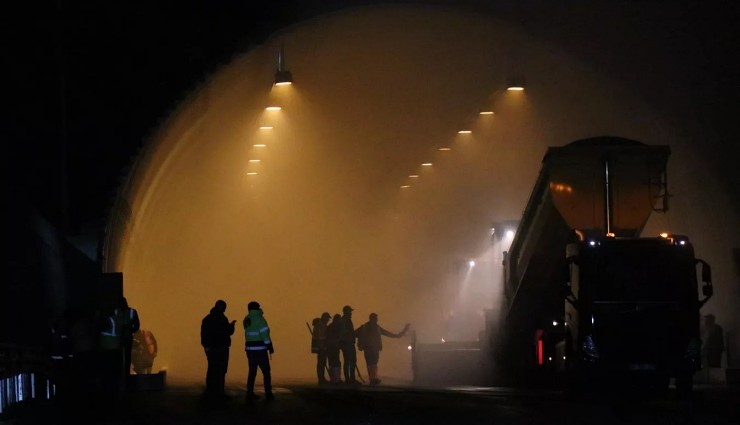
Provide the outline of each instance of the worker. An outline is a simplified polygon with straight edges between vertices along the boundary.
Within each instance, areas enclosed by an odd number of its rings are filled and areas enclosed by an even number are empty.
[[[311,351],[317,355],[316,371],[319,385],[325,385],[329,382],[326,378],[325,370],[327,366],[327,341],[328,323],[331,317],[328,312],[324,312],[320,318],[316,318],[313,322]]]
[[[355,350],[356,337],[355,330],[352,321],[352,313],[353,309],[348,305],[343,306],[342,325],[342,330],[340,336],[340,349],[342,353],[342,357],[344,362],[344,372],[345,384],[350,385],[361,385],[355,378],[356,360],[356,348]]]
[[[342,383],[341,378],[341,369],[342,365],[340,359],[340,339],[343,326],[341,314],[334,314],[331,324],[328,325],[327,330],[327,339],[326,343],[327,349],[327,358],[329,366],[330,383],[334,384],[338,384]]]
[[[358,349],[364,353],[370,385],[378,385],[381,381],[378,377],[378,368],[379,354],[382,349],[382,336],[394,338],[400,338],[404,336],[411,325],[407,323],[401,332],[397,333],[392,333],[381,327],[378,323],[378,315],[372,312],[369,316],[369,321],[359,327],[356,331],[358,338]]]
[[[158,348],[156,339],[151,331],[141,329],[133,334],[132,361],[133,369],[137,375],[146,374],[150,374],[154,360],[157,355]]]
[[[248,312],[243,321],[243,325],[245,333],[245,349],[248,361],[247,400],[254,400],[259,398],[254,392],[254,385],[258,367],[262,372],[265,395],[267,400],[274,400],[274,395],[272,391],[271,379],[270,360],[271,356],[274,352],[274,348],[270,336],[270,329],[264,317],[263,311],[259,303],[255,301],[250,301],[247,306]]]
[[[723,330],[721,326],[716,323],[716,317],[712,314],[708,314],[704,316],[703,341],[703,353],[706,363],[709,368],[721,368],[721,361],[722,353],[725,349],[724,345]]]
[[[203,318],[201,326],[201,344],[204,348],[207,358],[208,365],[206,379],[206,396],[215,399],[222,399],[227,398],[225,391],[225,377],[228,368],[229,350],[231,343],[231,336],[234,332],[236,320],[229,322],[225,314],[227,306],[226,302],[222,300],[218,300],[208,314]]]
[[[133,341],[133,334],[139,330],[140,326],[140,321],[136,309],[129,307],[126,297],[121,297],[117,306],[114,312],[117,316],[115,320],[120,329],[121,341],[124,352],[124,375],[129,377],[131,368],[131,356]]]
[[[99,380],[103,396],[116,397],[123,386],[123,374],[124,359],[123,346],[120,331],[120,327],[117,323],[116,319],[118,318],[114,308],[110,307],[100,312],[97,318],[97,326],[99,330],[98,339],[98,366]]]

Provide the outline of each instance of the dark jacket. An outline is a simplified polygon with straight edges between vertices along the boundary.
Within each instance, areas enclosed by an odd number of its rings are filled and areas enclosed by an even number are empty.
[[[367,351],[382,351],[382,340],[381,336],[396,338],[399,338],[405,335],[407,328],[406,328],[401,332],[397,334],[389,332],[376,323],[370,322],[366,322],[355,331],[358,337],[358,347],[360,351],[366,350]]]
[[[219,311],[214,307],[206,317],[202,320],[201,331],[201,345],[205,348],[217,348],[230,347],[231,343],[231,336],[234,332],[234,325],[229,322],[223,312]]]
[[[341,321],[333,320],[329,325],[327,329],[327,333],[326,346],[328,350],[339,349],[340,345],[340,339],[342,332],[343,326]]]
[[[340,346],[344,347],[349,346],[355,346],[356,336],[353,323],[350,316],[343,315],[341,323],[342,323],[342,327],[339,340]]]

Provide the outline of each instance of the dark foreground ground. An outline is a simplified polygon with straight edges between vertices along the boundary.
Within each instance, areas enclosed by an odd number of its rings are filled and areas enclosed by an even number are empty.
[[[620,397],[592,394],[570,395],[560,391],[530,390],[516,390],[508,388],[468,387],[427,389],[404,386],[388,386],[349,388],[327,388],[304,384],[278,386],[275,401],[246,401],[243,389],[229,388],[230,399],[210,402],[202,396],[202,388],[193,386],[169,386],[163,391],[130,392],[111,404],[94,395],[87,398],[52,402],[46,401],[16,407],[10,416],[0,423],[15,424],[59,424],[74,423],[97,424],[311,424],[352,424],[363,425],[386,424],[682,424],[740,424],[740,387],[706,386],[696,388],[690,403],[680,400],[673,391],[658,397]]]

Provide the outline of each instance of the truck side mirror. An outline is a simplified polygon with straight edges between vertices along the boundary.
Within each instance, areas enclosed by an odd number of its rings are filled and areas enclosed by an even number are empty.
[[[699,308],[710,299],[713,295],[713,289],[711,273],[711,268],[709,264],[704,261],[700,259],[696,259],[696,264],[700,263],[702,265],[701,274],[703,283],[702,292],[705,297],[704,299],[699,301]]]
[[[701,271],[702,277],[702,281],[706,283],[710,283],[710,285],[712,281],[711,270],[711,266],[705,262],[702,261],[702,273]]]

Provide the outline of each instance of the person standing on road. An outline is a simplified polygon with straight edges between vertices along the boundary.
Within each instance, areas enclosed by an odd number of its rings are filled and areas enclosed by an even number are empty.
[[[317,355],[316,371],[319,385],[324,385],[328,382],[326,378],[325,371],[327,364],[327,341],[328,323],[331,317],[328,312],[324,312],[321,316],[321,318],[314,319],[312,334],[312,342],[311,351]]]
[[[344,370],[345,384],[352,385],[357,385],[361,384],[355,379],[356,359],[356,350],[355,348],[356,336],[352,320],[352,313],[353,309],[348,305],[343,307],[342,326],[342,331],[340,335],[340,347],[344,363]]]
[[[712,314],[707,314],[704,317],[703,341],[704,340],[703,353],[706,360],[706,363],[709,368],[721,368],[721,361],[722,353],[725,349],[724,345],[723,330],[721,326],[716,323],[716,317]]]
[[[407,323],[401,332],[396,334],[388,331],[381,327],[378,323],[378,315],[372,312],[369,316],[369,321],[359,327],[356,331],[358,339],[358,349],[364,353],[370,385],[378,385],[381,381],[378,377],[378,369],[379,353],[382,349],[382,336],[394,338],[400,338],[404,336],[408,330],[410,325]]]
[[[340,339],[343,326],[341,314],[335,314],[332,321],[328,326],[327,331],[327,357],[329,366],[330,382],[333,384],[341,384],[341,367],[342,367],[340,359]]]
[[[208,365],[206,380],[206,395],[216,398],[225,396],[225,376],[228,368],[229,350],[231,343],[231,336],[234,332],[236,320],[229,322],[227,318],[224,314],[227,306],[225,301],[219,299],[206,317],[202,320],[201,329],[201,344],[204,348],[207,357]]]
[[[264,317],[263,312],[259,303],[255,301],[248,302],[248,313],[243,322],[245,334],[245,349],[248,361],[247,395],[246,396],[248,400],[253,400],[259,398],[254,392],[254,386],[258,367],[262,372],[266,400],[273,400],[274,396],[272,391],[270,361],[271,356],[274,352],[273,344],[270,338],[270,329]]]
[[[124,358],[124,363],[123,370],[125,376],[129,376],[131,368],[131,355],[133,343],[133,334],[137,332],[140,328],[140,321],[136,309],[129,307],[126,297],[121,297],[117,306],[114,311],[116,324],[119,328],[123,350]]]
[[[133,369],[137,375],[150,374],[154,360],[157,355],[157,342],[152,332],[147,330],[140,330],[135,333],[133,338],[132,361]]]

